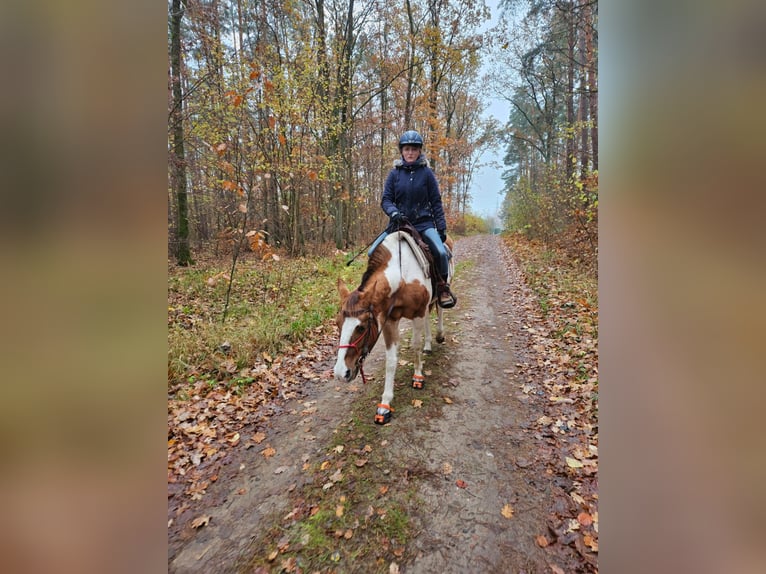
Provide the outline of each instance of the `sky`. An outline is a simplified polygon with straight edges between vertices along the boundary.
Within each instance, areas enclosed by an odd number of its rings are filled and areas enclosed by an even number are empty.
[[[503,183],[501,176],[503,169],[502,165],[503,147],[485,152],[481,157],[480,163],[485,164],[493,162],[497,163],[498,167],[486,166],[478,170],[473,176],[470,190],[471,198],[469,206],[473,213],[480,216],[490,216],[498,214],[503,198],[501,194]],[[485,118],[495,117],[501,126],[507,122],[510,110],[510,105],[506,100],[499,98],[491,98],[483,114]],[[495,26],[499,18],[499,11],[497,7],[497,0],[485,0],[491,11],[491,20],[485,25],[485,29]]]
[[[498,167],[484,166],[473,175],[470,192],[471,196],[470,207],[474,214],[481,216],[497,215],[503,200],[501,193],[503,188],[503,183],[501,176],[503,170],[502,163],[502,158],[505,149],[501,147],[487,151],[481,156],[480,163],[485,164],[492,162],[498,163]],[[492,99],[483,115],[487,117],[494,116],[502,126],[506,123],[509,115],[509,105],[507,101],[500,99]]]

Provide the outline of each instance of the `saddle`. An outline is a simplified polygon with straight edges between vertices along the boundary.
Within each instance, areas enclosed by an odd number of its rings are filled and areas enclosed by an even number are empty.
[[[404,219],[398,224],[398,229],[391,223],[386,230],[389,234],[397,230],[404,232],[410,236],[414,242],[420,249],[427,263],[426,274],[430,277],[432,286],[432,293],[438,293],[439,286],[446,282],[446,278],[442,278],[438,271],[438,267],[431,251],[427,243],[422,239],[421,235],[409,220]]]

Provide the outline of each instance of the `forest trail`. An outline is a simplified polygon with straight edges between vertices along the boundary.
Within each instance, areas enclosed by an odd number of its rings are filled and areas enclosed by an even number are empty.
[[[514,572],[596,572],[596,557],[566,535],[560,537],[561,515],[578,516],[571,495],[575,478],[555,470],[564,457],[538,423],[549,407],[542,383],[525,365],[534,361],[527,314],[529,294],[514,261],[498,236],[481,235],[458,239],[455,252],[459,272],[452,286],[459,299],[456,308],[445,311],[446,342],[425,358],[426,390],[409,389],[409,332],[403,337],[392,422],[384,427],[373,425],[374,408],[382,390],[383,345],[379,342],[365,365],[374,380],[363,387],[361,378],[343,386],[329,377],[336,349],[325,349],[322,380],[303,390],[305,395],[284,405],[283,413],[269,418],[264,443],[275,451],[267,458],[261,448],[235,449],[209,491],[186,512],[187,520],[169,527],[169,571],[176,574],[223,572],[396,572],[419,573]],[[321,533],[312,529],[323,516]],[[205,525],[191,526],[194,518]]]

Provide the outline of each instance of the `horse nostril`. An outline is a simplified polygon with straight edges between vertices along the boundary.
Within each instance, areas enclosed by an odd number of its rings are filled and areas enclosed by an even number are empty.
[[[345,373],[345,379],[348,380],[350,379],[350,375],[351,375],[350,369],[347,369]]]

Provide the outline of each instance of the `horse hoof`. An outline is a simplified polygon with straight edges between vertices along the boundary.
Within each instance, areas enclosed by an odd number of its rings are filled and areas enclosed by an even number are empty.
[[[441,344],[445,342],[445,340],[444,336],[437,336],[436,339],[437,343],[439,343]]]
[[[423,353],[427,355],[431,355],[432,353],[432,349],[425,349],[424,348]]]
[[[425,381],[423,376],[415,374],[414,376],[413,374],[412,384],[412,388],[417,389],[423,389]]]
[[[382,403],[378,405],[375,417],[374,418],[374,423],[382,425],[386,424],[391,421],[391,416],[393,409],[388,405]]]

